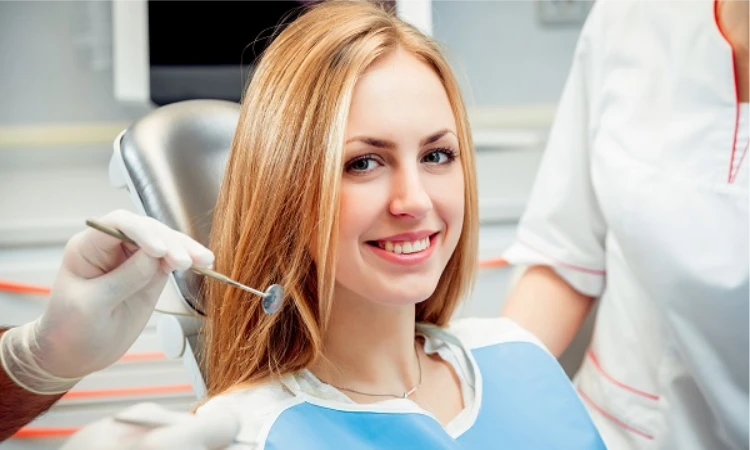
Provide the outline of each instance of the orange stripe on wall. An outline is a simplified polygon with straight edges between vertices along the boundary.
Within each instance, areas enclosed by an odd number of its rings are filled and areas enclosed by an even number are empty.
[[[478,264],[478,268],[501,268],[506,267],[509,265],[508,261],[502,258],[491,258],[493,259],[480,260]]]
[[[71,390],[61,398],[68,400],[100,398],[121,397],[144,395],[153,395],[192,392],[192,386],[189,384],[178,384],[180,385],[151,386],[130,388],[110,389]]]
[[[52,438],[64,438],[70,436],[81,429],[78,427],[29,427],[18,430],[10,439],[29,439]]]
[[[35,285],[8,281],[0,280],[0,291],[4,291],[8,292],[25,294],[42,295],[48,295],[52,290],[48,287]]]
[[[166,359],[166,355],[161,352],[149,352],[147,353],[134,353],[126,354],[118,361],[123,362],[137,362],[148,361],[161,360]]]

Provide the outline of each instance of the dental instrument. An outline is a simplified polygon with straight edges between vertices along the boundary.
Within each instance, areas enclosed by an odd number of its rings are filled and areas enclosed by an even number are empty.
[[[282,286],[277,284],[273,284],[267,288],[265,292],[259,291],[236,281],[222,274],[206,268],[191,266],[189,269],[200,274],[204,275],[251,293],[263,298],[263,302],[262,306],[265,313],[271,315],[277,312],[283,304],[284,298],[284,290]],[[111,228],[96,221],[91,219],[86,219],[86,225],[111,236],[138,247],[136,242],[119,230]]]

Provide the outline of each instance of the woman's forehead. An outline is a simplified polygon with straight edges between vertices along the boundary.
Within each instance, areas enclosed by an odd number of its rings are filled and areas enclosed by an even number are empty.
[[[454,115],[445,88],[436,73],[428,66],[410,54],[404,51],[397,51],[378,60],[364,73],[355,86],[347,124],[347,139],[360,134],[375,134],[379,135],[398,134],[405,131],[427,135],[439,129],[448,129],[454,132],[456,128]]]

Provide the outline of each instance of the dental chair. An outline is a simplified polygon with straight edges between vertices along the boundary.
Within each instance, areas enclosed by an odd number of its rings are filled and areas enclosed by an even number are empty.
[[[109,180],[114,187],[127,190],[137,210],[144,215],[152,217],[208,246],[213,212],[222,177],[239,116],[240,105],[234,102],[219,100],[188,100],[159,107],[135,122],[117,136],[109,166]],[[202,277],[190,271],[173,272],[156,306],[158,313],[157,330],[164,353],[170,359],[182,358],[197,399],[205,396],[205,378],[199,363],[200,344],[198,334],[203,318],[203,311],[199,295]]]

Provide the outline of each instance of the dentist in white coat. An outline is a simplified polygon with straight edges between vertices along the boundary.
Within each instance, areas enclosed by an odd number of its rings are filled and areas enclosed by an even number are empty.
[[[539,172],[514,245],[504,255],[509,262],[529,267],[510,294],[503,313],[538,335],[557,356],[573,339],[596,298],[600,300],[594,335],[583,364],[574,381],[610,449],[748,449],[748,384],[749,248],[748,237],[748,1],[709,0],[659,1],[597,0],[584,26]]]

